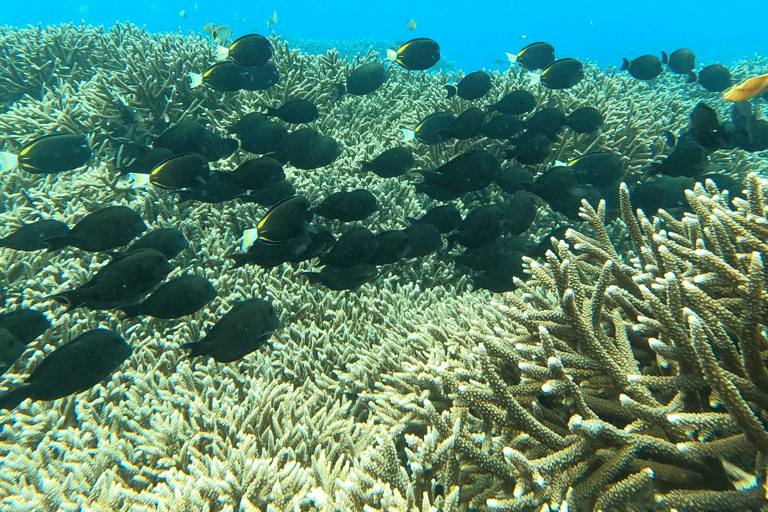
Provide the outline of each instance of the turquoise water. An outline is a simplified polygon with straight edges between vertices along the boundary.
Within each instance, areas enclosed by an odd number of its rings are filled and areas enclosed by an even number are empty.
[[[667,2],[656,0],[641,2],[524,2],[504,0],[478,3],[464,2],[376,2],[278,1],[269,3],[241,2],[214,2],[201,0],[168,2],[148,1],[119,3],[90,1],[37,2],[32,10],[26,2],[5,6],[3,23],[19,26],[38,23],[49,24],[83,20],[87,23],[110,26],[115,20],[132,22],[153,31],[201,31],[204,23],[229,24],[238,36],[252,31],[267,32],[266,19],[277,11],[279,22],[271,27],[280,35],[313,39],[354,40],[367,39],[393,42],[414,37],[431,37],[440,43],[443,56],[465,70],[505,68],[493,60],[505,60],[505,51],[514,53],[530,42],[543,40],[555,45],[558,57],[573,57],[597,62],[604,67],[621,64],[622,57],[632,58],[649,53],[670,52],[681,47],[691,48],[697,56],[697,64],[706,65],[718,62],[728,65],[763,50],[765,21],[768,17],[768,5],[762,1],[732,9],[715,2]],[[405,27],[410,18],[417,22],[416,31],[410,31]],[[184,20],[177,13],[186,11]]]

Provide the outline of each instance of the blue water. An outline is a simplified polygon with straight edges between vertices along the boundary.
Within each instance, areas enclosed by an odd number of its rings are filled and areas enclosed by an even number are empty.
[[[266,19],[276,10],[279,22],[272,28],[279,34],[291,37],[342,40],[370,39],[395,42],[417,37],[431,37],[440,43],[443,56],[465,70],[504,68],[493,59],[505,59],[505,52],[515,53],[528,43],[541,40],[553,43],[557,57],[587,59],[606,67],[621,64],[621,57],[633,58],[648,53],[670,52],[681,47],[691,48],[697,56],[698,66],[719,62],[727,65],[765,50],[765,23],[768,18],[768,2],[732,5],[721,2],[665,1],[652,0],[637,4],[626,2],[525,1],[521,0],[417,2],[406,1],[390,2],[293,1],[281,0],[273,2],[154,1],[114,2],[76,0],[39,2],[32,4],[20,2],[4,6],[3,24],[23,26],[40,22],[44,25],[83,20],[87,23],[112,25],[115,20],[132,22],[154,31],[201,30],[204,23],[229,24],[238,36],[253,31],[266,32]],[[419,26],[410,32],[405,25],[410,18]],[[181,9],[187,12],[184,20],[177,14]]]

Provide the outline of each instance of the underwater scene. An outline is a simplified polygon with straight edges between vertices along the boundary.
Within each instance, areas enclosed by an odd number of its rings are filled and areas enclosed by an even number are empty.
[[[0,32],[0,511],[583,512],[768,511],[768,87],[768,59],[754,35],[767,9],[746,15],[730,36],[704,30],[717,14],[677,9],[648,31],[643,22],[655,15],[636,7],[574,14],[499,2],[497,19],[485,26],[450,2],[442,13],[396,5],[357,18],[335,5],[312,4],[301,18],[288,2],[261,8],[261,14],[203,4],[107,6],[64,3],[29,25],[14,5]],[[459,23],[485,27],[469,36],[455,29]],[[562,22],[582,27],[564,35]]]

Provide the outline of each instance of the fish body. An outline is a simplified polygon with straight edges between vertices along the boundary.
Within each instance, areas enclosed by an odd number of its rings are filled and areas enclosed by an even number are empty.
[[[699,71],[698,76],[698,82],[702,87],[711,92],[722,92],[731,87],[731,73],[726,67],[720,64],[715,64],[706,67]]]
[[[695,54],[689,49],[685,48],[681,48],[668,55],[664,52],[662,52],[662,63],[666,65],[667,69],[673,73],[677,74],[686,75],[692,73],[695,68]]]
[[[406,28],[407,26],[408,30],[413,31],[417,28],[417,24],[415,20],[411,19],[410,18],[406,24]]]
[[[463,220],[457,231],[448,237],[449,244],[457,243],[465,247],[475,249],[491,243],[501,236],[502,232],[502,222],[504,219],[504,213],[498,206],[492,205],[484,205],[471,210]]]
[[[241,198],[247,195],[247,190],[240,187],[231,181],[232,173],[224,171],[212,171],[209,176],[204,179],[200,182],[194,182],[188,187],[181,190],[173,190],[178,196],[180,203],[192,200],[210,204],[216,204]]]
[[[578,84],[584,77],[583,67],[582,63],[575,59],[571,58],[566,58],[554,61],[543,70],[540,77],[541,84],[549,89],[558,90],[571,88]]]
[[[247,68],[250,67],[261,66],[267,63],[272,56],[273,53],[271,45],[267,38],[259,34],[245,34],[233,41],[227,49],[227,57],[239,65]]]
[[[34,400],[53,400],[84,391],[94,386],[114,372],[131,355],[131,349],[122,337],[111,331],[100,329],[94,329],[83,333],[55,350],[41,361],[21,386],[13,389],[0,397],[0,409],[13,409],[28,397]]]
[[[246,68],[246,80],[242,89],[248,91],[260,91],[269,89],[280,81],[280,74],[275,64],[270,61],[261,66],[255,66]]]
[[[419,219],[408,218],[411,225],[422,224],[430,224],[436,227],[440,233],[449,233],[458,228],[462,220],[461,215],[457,208],[453,205],[441,205],[431,209]]]
[[[294,196],[283,200],[272,207],[257,224],[258,240],[267,244],[277,244],[286,242],[299,237],[306,237],[309,244],[308,233],[308,227],[314,215],[313,211],[307,198],[300,196]]]
[[[527,189],[528,185],[532,183],[532,176],[530,171],[520,166],[515,166],[513,167],[507,167],[503,168],[495,180],[496,182],[503,191],[509,194],[513,194],[519,190]]]
[[[183,344],[181,348],[189,351],[189,357],[209,356],[219,363],[226,363],[236,361],[257,350],[268,340],[279,326],[280,322],[271,304],[261,299],[255,298],[236,303],[231,310],[221,317],[201,341]]]
[[[406,174],[413,166],[415,162],[411,149],[407,147],[401,146],[386,150],[371,161],[364,161],[361,169],[365,172],[372,172],[382,178],[390,178],[400,176]]]
[[[227,257],[234,261],[233,270],[250,263],[265,268],[272,268],[287,262],[299,262],[308,260],[327,250],[335,243],[336,239],[327,227],[319,225],[312,225],[308,232],[310,243],[296,239],[280,244],[269,245],[261,243],[252,243],[246,253],[234,254]]]
[[[243,117],[234,125],[228,128],[228,133],[234,133],[241,140],[241,149],[248,152],[258,154],[266,154],[278,151],[288,134],[287,128],[281,123],[270,120],[267,116],[259,112],[252,112]]]
[[[517,145],[512,151],[507,153],[507,157],[514,157],[519,163],[527,165],[534,165],[539,164],[545,160],[551,151],[553,144],[551,140],[544,134],[538,133],[526,139]]]
[[[23,251],[33,251],[46,249],[50,246],[42,241],[44,240],[59,236],[63,236],[69,233],[70,229],[65,223],[51,219],[25,224],[12,233],[0,240],[0,247]]]
[[[467,100],[473,100],[478,99],[486,95],[492,87],[491,78],[485,71],[475,71],[463,77],[456,85],[445,85],[448,92],[448,100],[454,96]]]
[[[501,114],[486,120],[480,130],[480,134],[493,139],[506,139],[510,138],[524,130],[526,125],[517,116],[508,114]]]
[[[723,98],[728,101],[735,102],[745,101],[761,95],[767,91],[768,91],[768,74],[764,74],[759,76],[750,78],[743,82],[732,87],[723,93]]]
[[[425,70],[435,65],[440,59],[440,49],[438,43],[431,39],[427,38],[417,38],[406,42],[395,51],[389,49],[388,54],[389,59],[395,62],[404,68],[410,70]]]
[[[291,183],[287,180],[283,180],[273,185],[250,192],[246,197],[240,198],[248,202],[253,202],[263,206],[272,206],[296,194],[295,190]]]
[[[266,115],[277,117],[286,122],[292,124],[296,124],[309,123],[317,119],[319,115],[316,105],[310,101],[306,100],[295,100],[287,102],[278,108],[267,107]]]
[[[576,133],[592,133],[600,129],[604,124],[604,117],[600,111],[593,107],[581,107],[567,116],[565,124]]]
[[[360,263],[365,263],[375,252],[377,248],[377,243],[374,235],[369,229],[359,226],[348,231],[338,239],[328,252],[320,255],[320,261],[322,265],[328,265],[340,268],[350,268]]]
[[[619,156],[612,153],[599,151],[584,154],[570,161],[568,165],[576,174],[576,178],[579,183],[584,183],[600,187],[609,186],[615,184],[624,177],[624,167]]]
[[[216,290],[207,279],[193,274],[189,274],[171,280],[161,285],[147,298],[139,304],[124,306],[120,308],[128,317],[143,315],[164,319],[173,319],[192,314],[198,311],[217,296]]]
[[[92,152],[83,136],[71,134],[53,133],[35,139],[23,145],[18,155],[17,166],[24,171],[34,174],[49,174],[72,170],[82,166],[91,158]]]
[[[196,153],[181,153],[173,156],[155,166],[150,173],[149,178],[150,183],[160,188],[171,190],[175,190],[191,186],[196,183],[202,182],[210,175],[211,171],[206,158]]]
[[[190,73],[191,88],[195,88],[204,84],[213,89],[222,92],[232,92],[242,90],[245,88],[249,80],[248,68],[240,65],[232,61],[225,61],[217,63],[205,70],[202,74]]]
[[[443,136],[447,138],[455,138],[459,140],[467,140],[480,134],[483,127],[486,116],[485,111],[478,107],[470,107],[461,113],[453,122],[449,128],[445,130]]]
[[[114,259],[102,268],[86,283],[81,287],[52,295],[50,298],[67,305],[69,311],[81,306],[91,309],[110,309],[130,304],[141,298],[165,278],[172,268],[163,254],[152,249],[140,249]]]
[[[383,65],[379,62],[370,62],[357,67],[348,76],[346,82],[346,93],[357,96],[361,96],[369,94],[377,90],[387,81],[388,75]]]
[[[197,121],[182,121],[167,129],[154,140],[153,148],[165,148],[172,151],[174,156],[189,153],[201,154],[207,161],[214,161],[227,158],[237,150],[239,145],[235,139],[225,138],[209,130],[201,123]]]
[[[425,257],[441,249],[443,245],[443,240],[439,229],[431,223],[412,224],[401,231],[408,237],[410,247],[405,257],[412,258]]]
[[[282,163],[288,162],[297,169],[309,170],[330,165],[341,154],[341,150],[336,140],[329,136],[323,135],[311,128],[303,128],[288,134],[275,155],[276,159]]]
[[[529,138],[537,134],[543,134],[552,142],[556,142],[558,135],[567,124],[567,119],[564,113],[556,108],[546,107],[539,110],[525,122],[527,130],[525,135]]]
[[[555,61],[555,52],[554,48],[551,44],[544,42],[536,42],[528,45],[518,52],[514,60],[522,67],[529,70],[536,70],[545,68]]]
[[[260,190],[277,184],[285,180],[285,174],[282,164],[276,160],[270,157],[261,157],[245,161],[229,174],[229,179],[241,188],[249,190]]]
[[[536,97],[528,91],[519,89],[510,92],[503,97],[497,102],[488,106],[488,112],[498,112],[502,114],[519,115],[532,111],[536,107],[537,103]]]
[[[124,176],[130,174],[149,174],[154,167],[161,162],[173,156],[175,154],[171,149],[160,147],[149,149],[146,153],[145,153],[137,158],[129,165],[118,169],[119,176]]]
[[[410,242],[407,236],[400,230],[389,230],[376,234],[377,249],[373,253],[366,262],[373,265],[381,265],[394,263],[405,257],[410,249]]]
[[[325,218],[339,220],[343,222],[349,222],[363,220],[371,215],[379,209],[376,197],[369,191],[365,189],[359,189],[348,192],[337,192],[326,198],[318,205],[314,209],[315,214]]]
[[[167,260],[171,260],[184,250],[189,247],[189,242],[181,231],[175,228],[161,228],[148,231],[133,243],[126,248],[126,253],[142,249],[153,249],[163,254]]]
[[[452,113],[446,112],[435,112],[425,118],[418,124],[414,130],[416,140],[425,144],[432,145],[439,144],[450,138],[445,131],[449,129],[456,118]]]
[[[632,76],[637,79],[646,81],[651,80],[659,76],[662,71],[662,61],[654,55],[643,55],[631,61],[623,57],[623,63],[620,69],[622,71],[626,70]]]
[[[0,375],[4,374],[19,358],[26,350],[31,342],[50,328],[51,324],[43,313],[29,309],[20,309],[0,315]]]
[[[328,288],[334,290],[348,290],[357,288],[376,279],[378,272],[376,266],[366,263],[360,263],[350,268],[338,268],[331,266],[326,266],[319,272],[303,272],[302,274],[307,277],[310,283],[319,283]]]
[[[128,207],[120,206],[110,206],[96,211],[81,219],[67,234],[44,239],[43,243],[47,244],[49,253],[69,246],[92,252],[99,252],[106,251],[123,246],[148,228],[139,214]]]

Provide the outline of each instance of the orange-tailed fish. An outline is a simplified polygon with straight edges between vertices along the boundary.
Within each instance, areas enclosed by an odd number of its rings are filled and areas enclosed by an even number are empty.
[[[728,101],[737,102],[748,100],[768,91],[768,74],[764,74],[759,76],[750,78],[743,82],[732,87],[723,93],[723,98]]]

